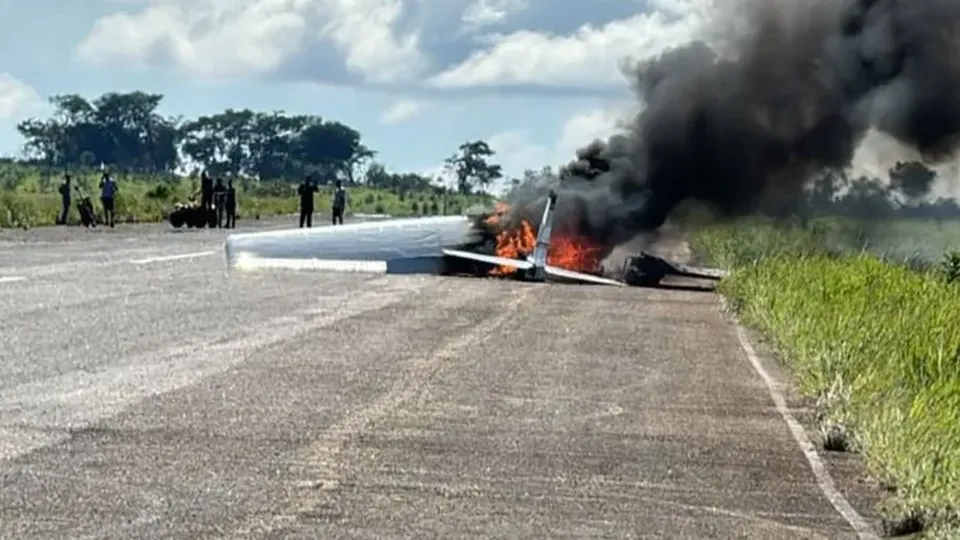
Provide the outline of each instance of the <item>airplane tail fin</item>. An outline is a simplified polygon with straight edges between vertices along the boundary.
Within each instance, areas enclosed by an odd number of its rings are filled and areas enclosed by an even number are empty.
[[[521,272],[525,279],[533,281],[545,281],[549,278],[584,283],[619,286],[626,286],[621,281],[569,270],[547,264],[548,254],[552,232],[552,220],[557,198],[556,191],[551,191],[541,219],[536,238],[533,252],[524,259],[513,259],[452,249],[444,249],[443,253],[449,257],[476,261],[493,265],[511,267]]]
[[[529,259],[533,266],[530,270],[530,278],[536,281],[542,281],[546,279],[547,274],[545,270],[552,231],[552,216],[557,200],[557,192],[551,191],[548,198],[535,241],[535,247]]]

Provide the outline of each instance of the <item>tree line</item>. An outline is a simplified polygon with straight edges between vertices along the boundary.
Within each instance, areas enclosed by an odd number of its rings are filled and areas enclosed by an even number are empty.
[[[435,183],[437,179],[414,173],[394,173],[376,161],[377,152],[365,144],[357,130],[341,122],[312,115],[230,109],[192,119],[160,114],[163,94],[134,91],[125,93],[110,92],[91,100],[77,94],[56,95],[49,98],[53,111],[49,118],[31,118],[19,123],[17,129],[25,141],[24,152],[27,163],[63,170],[103,167],[126,173],[143,174],[172,173],[187,164],[216,176],[236,176],[268,181],[293,181],[310,174],[319,184],[328,184],[338,179],[348,184],[363,184],[395,191],[415,191],[448,189]],[[444,162],[453,182],[450,190],[465,194],[487,191],[495,181],[503,177],[502,168],[493,161],[495,153],[484,140],[465,142]]]
[[[357,130],[341,122],[313,115],[231,109],[190,119],[159,113],[164,95],[134,90],[126,93],[110,92],[91,100],[77,94],[54,95],[49,100],[53,110],[49,118],[29,118],[16,127],[25,140],[24,151],[27,163],[66,171],[104,166],[113,171],[146,174],[171,174],[189,164],[193,169],[204,169],[214,176],[233,176],[277,183],[295,181],[309,174],[322,185],[336,180],[389,190],[399,194],[429,191],[467,194],[488,191],[495,182],[504,178],[504,171],[495,161],[495,153],[484,140],[464,141],[444,162],[450,184],[416,173],[393,172],[377,160],[377,151],[369,147]],[[960,215],[960,208],[952,197],[930,200],[928,195],[937,175],[923,164],[912,162],[898,165],[889,171],[889,178],[850,178],[838,171],[828,171],[813,182],[794,210],[806,215],[828,214],[872,218],[896,215],[949,217]],[[547,166],[539,171],[526,170],[521,178],[507,179],[507,187],[515,187],[560,173]]]
[[[852,177],[841,171],[826,171],[814,180],[809,186],[800,202],[802,215],[809,216],[826,215],[843,216],[866,220],[882,220],[896,217],[948,219],[960,217],[960,205],[955,198],[941,195],[934,197],[933,190],[937,177],[937,172],[918,160],[897,163],[887,171],[888,179],[864,176]]]
[[[954,197],[941,195],[937,196],[933,191],[939,175],[936,171],[919,161],[896,162],[887,172],[887,178],[860,176],[852,176],[842,170],[826,170],[815,176],[796,198],[770,212],[774,218],[799,217],[804,220],[816,217],[846,217],[862,220],[884,220],[893,218],[952,219],[960,217],[960,202]],[[514,190],[520,190],[526,185],[536,185],[543,177],[556,177],[563,181],[564,173],[547,166],[538,171],[530,170],[524,171],[522,178],[511,179],[507,199]]]

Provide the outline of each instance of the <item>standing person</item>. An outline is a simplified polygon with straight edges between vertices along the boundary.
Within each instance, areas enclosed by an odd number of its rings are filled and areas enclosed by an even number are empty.
[[[333,225],[343,224],[343,216],[346,208],[347,200],[347,195],[345,190],[342,185],[342,181],[338,179],[335,183],[335,189],[332,204],[332,217]]]
[[[204,210],[210,210],[213,200],[213,179],[208,175],[207,171],[203,171],[201,175],[201,205]]]
[[[223,228],[226,192],[226,187],[224,186],[222,178],[217,178],[213,191],[213,195],[216,207],[217,221],[217,228]]]
[[[309,175],[304,177],[303,181],[298,188],[298,192],[300,197],[300,228],[304,228],[305,223],[308,228],[312,227],[312,218],[314,210],[314,193],[318,192],[318,187],[312,181]]]
[[[114,219],[115,199],[118,189],[115,181],[108,173],[104,172],[99,185],[101,192],[101,200],[104,211],[104,221],[110,228],[114,228]]]
[[[227,185],[225,199],[227,228],[236,228],[236,207],[237,203],[236,196],[236,191],[232,179],[229,179]]]
[[[58,224],[62,225],[66,225],[71,202],[72,188],[71,177],[69,174],[65,174],[63,183],[60,185],[58,190],[61,196],[62,208],[61,213],[58,220]]]

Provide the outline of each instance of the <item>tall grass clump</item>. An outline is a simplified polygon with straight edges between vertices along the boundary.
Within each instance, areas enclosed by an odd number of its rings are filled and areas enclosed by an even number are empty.
[[[960,253],[947,254],[940,266],[928,265],[920,272],[905,264],[893,264],[850,243],[849,231],[737,226],[715,228],[698,234],[691,245],[701,259],[730,267],[734,271],[719,287],[746,325],[754,327],[770,339],[785,365],[792,371],[803,394],[819,402],[821,429],[842,425],[851,449],[861,452],[872,475],[893,494],[880,509],[894,533],[907,521],[939,537],[960,538]],[[838,249],[845,242],[854,249]]]
[[[752,219],[731,226],[711,227],[700,230],[691,240],[691,249],[698,262],[726,268],[735,268],[782,254],[797,256],[813,254],[837,254],[856,250],[866,244],[865,232],[855,224],[839,220],[825,219],[813,221],[806,226],[778,223],[760,219]]]

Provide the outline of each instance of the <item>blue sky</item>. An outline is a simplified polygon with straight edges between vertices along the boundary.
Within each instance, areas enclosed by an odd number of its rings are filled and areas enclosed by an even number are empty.
[[[13,126],[27,116],[45,114],[44,101],[50,94],[74,92],[92,97],[107,91],[141,90],[164,93],[163,113],[192,116],[235,107],[317,114],[357,127],[388,169],[433,172],[464,140],[482,138],[490,142],[508,173],[563,163],[591,139],[608,135],[635,104],[619,66],[624,58],[643,58],[687,41],[710,16],[705,0],[442,0],[0,0],[0,151],[0,155],[16,154],[23,145]]]

